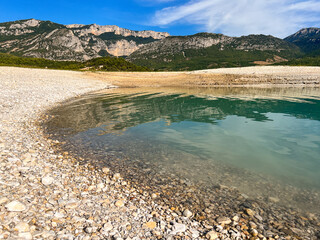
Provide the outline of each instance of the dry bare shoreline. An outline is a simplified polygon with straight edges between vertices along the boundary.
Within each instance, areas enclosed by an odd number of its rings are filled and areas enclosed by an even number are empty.
[[[188,72],[85,72],[86,76],[95,79],[102,80],[121,87],[180,87],[222,87],[226,86],[231,87],[241,87],[245,86],[256,87],[293,86],[297,87],[310,86],[320,86],[320,67],[301,67],[267,66],[261,66],[259,67],[231,68],[203,70]]]
[[[280,235],[276,230],[267,232],[254,225],[258,218],[252,209],[247,208],[242,212],[227,216],[217,216],[209,222],[199,223],[187,209],[176,209],[171,206],[164,206],[156,202],[159,197],[158,193],[142,193],[128,182],[124,181],[119,174],[109,172],[109,169],[96,169],[88,165],[79,165],[75,159],[67,153],[54,151],[60,144],[47,139],[36,123],[45,111],[62,101],[93,91],[110,88],[114,85],[122,87],[213,86],[232,85],[279,84],[303,86],[320,86],[320,68],[264,67],[253,73],[251,68],[240,70],[204,70],[208,72],[164,73],[93,73],[7,67],[0,67],[0,215],[0,239],[154,239],[216,239],[219,235],[221,239],[231,238],[248,239],[253,236],[262,239],[272,239]],[[291,228],[280,236],[301,236],[316,240],[315,230],[308,222],[320,220],[312,215],[304,216],[304,229]],[[274,70],[279,69],[277,73],[267,73],[269,68]],[[290,75],[285,72],[291,69]]]

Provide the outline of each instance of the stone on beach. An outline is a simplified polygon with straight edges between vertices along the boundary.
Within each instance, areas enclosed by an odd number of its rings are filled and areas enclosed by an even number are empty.
[[[25,222],[21,222],[17,224],[14,229],[19,232],[29,232],[30,230],[29,224]]]
[[[112,230],[113,228],[112,224],[109,222],[108,222],[104,224],[103,227],[103,231],[104,231],[108,232]]]
[[[33,160],[31,159],[33,159],[31,154],[29,153],[27,153],[23,155],[22,158],[24,164],[28,163],[29,162]]]
[[[175,235],[178,233],[182,233],[186,231],[186,225],[181,223],[174,223],[173,228],[173,229],[170,234]]]
[[[117,202],[116,200],[115,206],[119,207],[123,207],[124,206],[124,202],[122,200],[118,200]]]
[[[115,181],[120,179],[121,177],[120,173],[115,173],[113,176],[113,180],[115,180]]]
[[[233,221],[238,222],[239,220],[239,216],[235,215],[232,219]]]
[[[219,238],[217,237],[219,237],[217,232],[213,231],[211,231],[206,234],[206,238],[210,240],[215,240]]]
[[[145,226],[150,229],[154,229],[156,226],[156,222],[152,222],[154,221],[145,223]]]
[[[252,236],[256,237],[257,235],[258,237],[258,231],[256,229],[252,229],[251,232]]]
[[[54,178],[53,178],[49,176],[44,176],[46,177],[43,177],[41,181],[43,185],[44,184],[46,186],[50,185],[54,182]]]
[[[20,202],[15,200],[16,201],[13,201],[9,203],[4,207],[6,207],[8,211],[13,212],[21,212],[26,210],[26,206]]]
[[[6,197],[2,197],[1,199],[0,197],[0,205],[1,205],[9,201],[10,200]]]
[[[183,215],[188,218],[192,216],[193,214],[190,210],[186,209],[185,211],[184,209]]]
[[[18,237],[22,240],[32,240],[33,238],[31,233],[29,232],[23,232],[19,233]]]
[[[65,205],[66,210],[67,209],[74,209],[78,207],[79,203],[78,202],[74,202],[72,201],[68,203]]]

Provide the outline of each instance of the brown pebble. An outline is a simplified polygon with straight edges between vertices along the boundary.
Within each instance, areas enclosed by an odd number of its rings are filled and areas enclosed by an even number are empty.
[[[147,222],[146,224],[145,222],[145,227],[149,228],[150,229],[154,229],[156,226],[156,222]]]

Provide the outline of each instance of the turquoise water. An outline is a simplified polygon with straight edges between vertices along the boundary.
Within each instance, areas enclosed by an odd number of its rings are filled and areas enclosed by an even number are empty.
[[[172,91],[121,89],[103,93],[98,93],[75,99],[52,111],[54,117],[47,125],[66,138],[70,144],[86,151],[95,152],[100,156],[104,153],[141,161],[158,174],[169,173],[195,183],[200,183],[210,186],[217,183],[237,188],[249,197],[276,197],[281,202],[295,206],[319,207],[320,176],[320,92],[317,88],[310,91],[303,89],[293,91],[252,89],[247,94],[245,88],[235,92],[229,89],[207,91],[203,94],[201,89]],[[304,199],[307,194],[308,200]]]

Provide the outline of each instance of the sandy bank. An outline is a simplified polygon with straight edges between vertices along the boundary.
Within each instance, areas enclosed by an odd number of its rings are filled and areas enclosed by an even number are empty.
[[[273,66],[262,66],[260,67],[231,68],[204,70],[189,72],[127,72],[123,73],[115,72],[99,72],[97,73],[87,72],[86,75],[91,78],[107,81],[112,84],[123,87],[174,87],[178,86],[191,87],[195,86],[200,87],[233,86],[259,86],[263,87],[274,86],[320,86],[320,67],[295,67]]]

